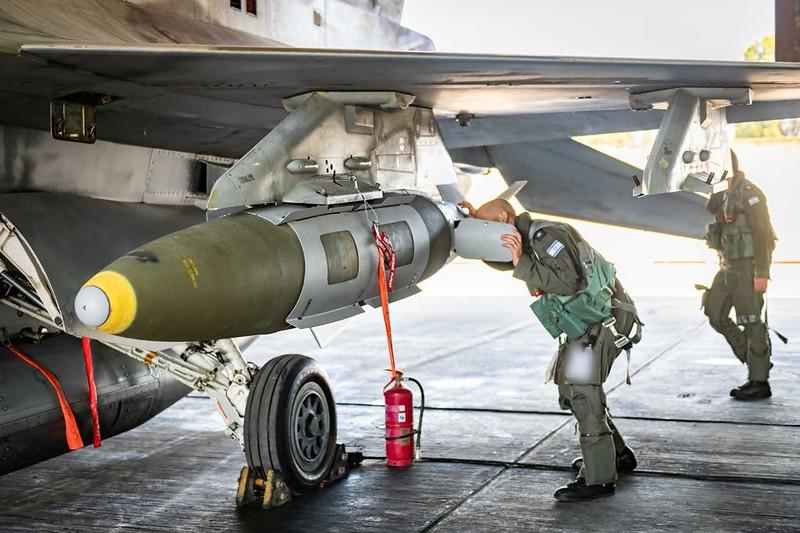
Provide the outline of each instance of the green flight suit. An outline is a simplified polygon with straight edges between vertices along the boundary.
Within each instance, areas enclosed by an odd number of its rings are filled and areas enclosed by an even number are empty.
[[[769,278],[773,252],[776,238],[770,219],[766,198],[762,191],[738,172],[731,190],[711,195],[706,206],[715,218],[715,223],[710,225],[706,239],[710,247],[717,250],[720,258],[720,269],[713,281],[711,288],[703,296],[703,307],[711,326],[725,337],[737,358],[748,366],[748,380],[753,381],[767,381],[769,377],[771,346],[767,327],[761,318],[764,296],[754,290],[754,278]],[[725,238],[732,230],[734,235],[744,234],[741,245],[726,245]],[[730,318],[731,308],[735,309],[737,319],[735,323]]]
[[[559,392],[559,403],[562,409],[571,411],[578,423],[580,445],[584,461],[580,476],[584,477],[589,485],[608,483],[617,480],[616,457],[625,447],[624,441],[614,425],[608,412],[605,393],[602,387],[615,360],[626,347],[616,347],[614,333],[599,323],[592,326],[583,338],[571,341],[563,340],[559,348],[559,355],[554,376]],[[561,295],[573,295],[582,289],[584,280],[576,243],[584,240],[572,227],[564,225],[545,227],[530,235],[531,219],[527,213],[517,217],[516,226],[523,237],[523,253],[512,275],[525,282],[531,294],[547,293]],[[613,314],[617,321],[616,330],[629,338],[638,318],[632,313],[615,307]],[[583,367],[579,377],[570,374],[571,358],[583,350]],[[632,306],[633,302],[617,279],[613,294],[616,300]]]

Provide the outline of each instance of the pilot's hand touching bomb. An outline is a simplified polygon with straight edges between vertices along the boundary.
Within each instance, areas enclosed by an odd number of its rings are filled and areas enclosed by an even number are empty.
[[[509,249],[512,253],[512,264],[516,267],[520,259],[522,252],[522,236],[515,228],[512,234],[506,234],[500,237],[503,242],[503,246]]]

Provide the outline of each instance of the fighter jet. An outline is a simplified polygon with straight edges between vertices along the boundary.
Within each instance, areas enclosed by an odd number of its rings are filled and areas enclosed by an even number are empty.
[[[0,5],[0,269],[2,324],[7,349],[0,357],[0,475],[81,446],[67,441],[56,385],[76,420],[81,443],[91,441],[90,395],[78,338],[92,345],[100,426],[106,438],[137,426],[193,389],[210,395],[222,412],[221,428],[241,446],[250,469],[279,471],[293,492],[313,491],[330,475],[336,449],[336,415],[333,392],[323,370],[307,356],[281,355],[258,368],[245,359],[242,339],[293,328],[308,329],[318,335],[381,302],[376,276],[382,261],[374,236],[385,234],[394,248],[392,301],[415,295],[419,282],[435,274],[455,255],[462,215],[456,167],[495,167],[509,181],[528,181],[518,198],[529,210],[699,238],[705,222],[702,194],[719,189],[728,170],[727,123],[800,117],[800,64],[506,56],[436,53],[429,39],[399,24],[403,0],[209,0],[185,2],[150,0],[9,0]],[[659,128],[646,168],[634,168],[574,141],[574,136]]]

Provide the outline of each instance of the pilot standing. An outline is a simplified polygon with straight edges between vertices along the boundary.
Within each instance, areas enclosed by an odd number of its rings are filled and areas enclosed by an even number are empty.
[[[703,306],[711,326],[725,337],[737,358],[748,366],[748,380],[741,386],[730,391],[730,395],[737,400],[753,400],[771,397],[769,381],[771,346],[767,325],[760,319],[770,275],[770,268],[776,237],[770,219],[765,194],[739,171],[737,156],[731,151],[733,173],[728,179],[728,191],[713,194],[706,205],[716,220],[708,226],[706,237],[707,245],[718,252],[721,267],[713,281],[711,288],[704,293]],[[732,306],[736,312],[736,324],[729,318]]]
[[[531,294],[537,297],[531,307],[548,332],[559,340],[559,348],[548,370],[548,378],[553,377],[558,386],[560,408],[571,411],[577,421],[582,456],[572,463],[578,474],[576,480],[556,490],[553,497],[564,502],[589,500],[614,494],[618,472],[630,472],[637,466],[636,458],[615,427],[607,410],[605,393],[602,387],[616,358],[624,351],[628,352],[641,337],[641,325],[632,301],[616,278],[614,267],[591,248],[573,228],[565,224],[541,220],[532,220],[526,212],[518,217],[510,203],[502,199],[495,199],[476,210],[468,203],[462,204],[472,216],[480,219],[507,223],[516,226],[513,235],[503,235],[504,246],[512,251],[513,276],[525,282]],[[494,267],[507,270],[512,267],[506,263],[489,263]]]

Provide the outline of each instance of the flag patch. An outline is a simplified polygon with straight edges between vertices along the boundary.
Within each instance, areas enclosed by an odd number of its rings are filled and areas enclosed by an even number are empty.
[[[545,251],[552,257],[556,257],[562,252],[565,247],[565,245],[558,240],[554,240],[548,247]]]
[[[748,202],[750,206],[753,206],[759,203],[760,199],[757,197],[752,197],[748,199]]]

